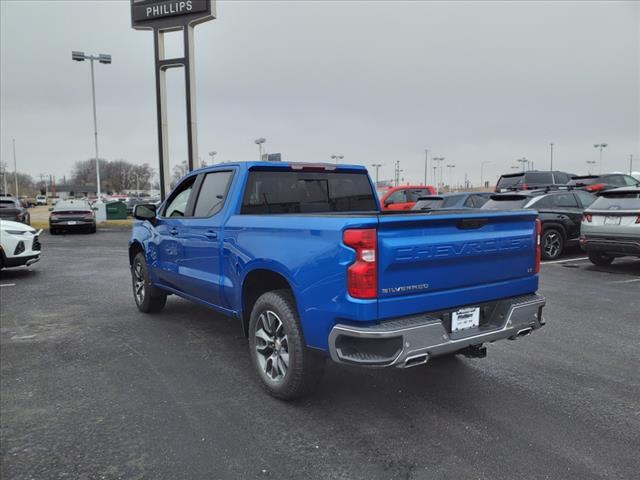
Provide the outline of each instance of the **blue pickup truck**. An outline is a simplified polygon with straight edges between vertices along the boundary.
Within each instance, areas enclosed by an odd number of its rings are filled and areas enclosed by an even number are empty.
[[[286,400],[310,393],[321,379],[326,358],[344,364],[374,367],[410,367],[426,363],[432,357],[455,354],[477,357],[486,356],[484,343],[524,336],[544,325],[541,312],[546,300],[537,294],[540,255],[539,228],[536,211],[433,210],[429,211],[382,212],[367,170],[361,166],[272,162],[243,162],[222,164],[197,170],[184,177],[161,205],[137,205],[129,252],[134,298],[140,312],[160,312],[171,293],[237,319],[249,341],[250,356],[263,386],[273,395]]]

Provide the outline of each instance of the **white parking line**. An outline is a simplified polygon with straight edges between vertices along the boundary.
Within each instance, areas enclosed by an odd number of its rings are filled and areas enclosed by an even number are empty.
[[[637,279],[632,279],[616,281],[612,282],[613,283],[628,283],[639,282],[640,280],[640,278],[635,278]]]
[[[15,283],[11,283],[13,284],[0,284],[0,287],[10,287],[15,286]]]
[[[588,260],[588,257],[581,257],[579,258],[574,258],[561,260],[549,261],[543,261],[542,264],[550,264],[561,263],[574,262]]]

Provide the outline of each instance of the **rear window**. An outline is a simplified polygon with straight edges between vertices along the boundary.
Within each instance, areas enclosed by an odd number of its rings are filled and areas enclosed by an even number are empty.
[[[415,210],[432,209],[440,208],[444,201],[442,198],[436,198],[434,199],[419,200],[416,204],[413,209]]]
[[[377,211],[377,206],[367,173],[305,172],[279,171],[250,171],[243,199],[242,214],[322,213],[335,212],[364,211]]]
[[[513,196],[499,196],[491,197],[482,207],[482,209],[520,209],[524,207],[528,202],[531,198],[524,196]]]
[[[553,178],[551,172],[527,172],[525,175],[525,183],[529,184],[542,185],[548,185],[553,184]]]
[[[593,210],[607,210],[611,209],[630,210],[640,210],[640,193],[621,193],[617,194],[608,194],[605,196],[600,196],[591,204],[590,209]]]
[[[15,201],[13,200],[0,200],[0,208],[15,208]]]
[[[582,186],[591,185],[599,181],[599,177],[593,177],[589,178],[572,178],[570,182],[569,181],[569,185],[573,185]]]
[[[499,180],[497,186],[498,189],[505,188],[513,187],[522,183],[523,183],[524,173],[519,175],[509,176],[502,176]]]
[[[421,197],[429,195],[431,192],[427,189],[407,189],[406,192],[407,201],[410,202],[415,202]]]

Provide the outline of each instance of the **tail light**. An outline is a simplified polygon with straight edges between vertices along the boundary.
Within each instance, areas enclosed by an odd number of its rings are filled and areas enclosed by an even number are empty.
[[[362,299],[372,299],[377,298],[378,275],[377,270],[377,229],[350,229],[344,231],[343,238],[344,244],[356,250],[356,258],[354,263],[349,266],[347,273],[347,284],[348,292],[352,297]]]
[[[538,218],[536,221],[536,228],[535,232],[536,240],[535,266],[535,273],[538,274],[540,270],[541,250],[541,245],[540,240],[542,228],[541,220]]]
[[[586,191],[593,192],[604,190],[606,185],[602,183],[598,183],[596,184],[590,185],[586,187],[585,188]]]
[[[529,188],[529,186],[525,183],[524,182],[521,186],[521,189],[524,190],[528,190]]]
[[[583,214],[582,221],[587,221],[585,222],[591,223],[592,221],[592,214]]]

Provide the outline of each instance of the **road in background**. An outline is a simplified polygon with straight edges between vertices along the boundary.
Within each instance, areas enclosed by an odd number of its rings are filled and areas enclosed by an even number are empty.
[[[151,316],[138,313],[131,296],[127,252],[128,231],[101,229],[97,235],[42,236],[43,258],[31,271],[24,269],[0,273],[1,321],[1,465],[3,478],[151,478],[155,479],[280,478],[372,479],[471,478],[634,478],[637,474],[637,447],[640,443],[640,317],[640,261],[619,260],[609,267],[594,267],[577,251],[570,261],[542,265],[541,293],[547,296],[546,327],[526,338],[489,345],[487,359],[435,359],[426,366],[405,370],[367,370],[329,365],[317,395],[291,404],[275,400],[263,392],[250,366],[247,343],[237,322],[172,296],[162,314]]]

